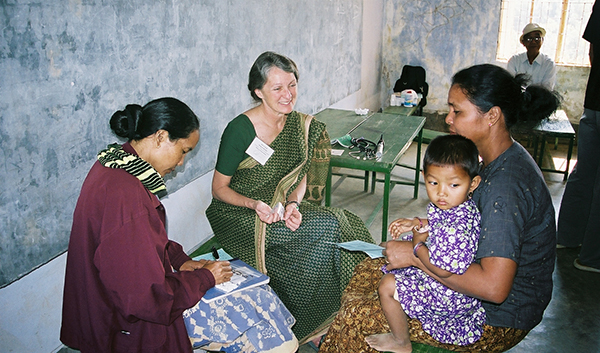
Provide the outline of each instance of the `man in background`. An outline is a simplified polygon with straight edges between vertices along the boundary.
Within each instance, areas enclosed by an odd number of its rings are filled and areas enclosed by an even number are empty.
[[[554,61],[547,55],[540,52],[541,47],[543,43],[546,30],[536,23],[529,23],[524,28],[521,36],[520,41],[528,51],[512,56],[508,62],[506,69],[514,75],[521,73],[526,73],[531,76],[531,80],[530,84],[542,85],[553,91],[556,80],[556,69]]]

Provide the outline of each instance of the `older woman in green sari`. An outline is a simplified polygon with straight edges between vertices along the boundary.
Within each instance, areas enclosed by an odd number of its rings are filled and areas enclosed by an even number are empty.
[[[232,120],[223,133],[212,185],[213,200],[206,213],[218,242],[232,255],[240,258],[271,277],[270,284],[297,320],[293,330],[299,339],[305,338],[339,308],[341,294],[351,277],[354,266],[363,259],[365,255],[340,250],[333,244],[357,239],[374,242],[360,218],[348,211],[320,206],[327,174],[331,148],[325,125],[311,116],[294,111],[297,95],[298,71],[294,62],[287,57],[271,52],[265,52],[258,57],[250,71],[248,88],[257,105]],[[283,210],[276,207],[279,202],[283,205]]]

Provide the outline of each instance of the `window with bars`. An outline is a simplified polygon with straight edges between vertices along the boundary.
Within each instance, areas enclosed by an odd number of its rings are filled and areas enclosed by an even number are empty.
[[[518,41],[525,25],[531,22],[537,23],[547,31],[541,51],[552,58],[558,65],[573,66],[589,66],[589,43],[582,38],[586,26],[595,0],[502,0],[500,27],[497,54],[497,61],[508,61],[512,55],[525,51],[525,47]]]

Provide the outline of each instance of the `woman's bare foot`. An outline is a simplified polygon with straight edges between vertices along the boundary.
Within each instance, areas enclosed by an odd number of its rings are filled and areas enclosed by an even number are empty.
[[[408,353],[412,352],[412,346],[410,342],[404,343],[398,341],[392,333],[386,333],[384,334],[377,334],[371,335],[365,338],[370,347],[379,351],[391,352],[398,353]]]

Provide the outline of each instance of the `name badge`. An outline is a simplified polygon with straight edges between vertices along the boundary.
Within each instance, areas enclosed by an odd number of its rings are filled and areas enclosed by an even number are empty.
[[[256,136],[245,152],[247,154],[262,165],[266,165],[265,164],[274,152],[272,148],[262,141]]]

